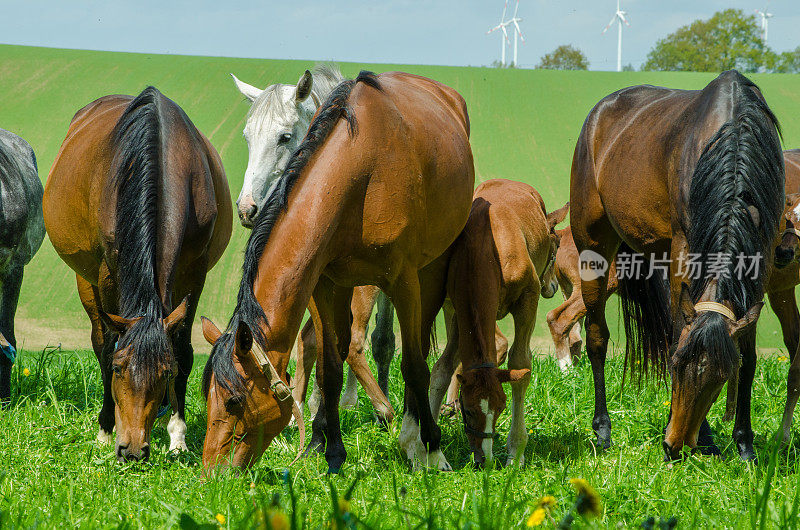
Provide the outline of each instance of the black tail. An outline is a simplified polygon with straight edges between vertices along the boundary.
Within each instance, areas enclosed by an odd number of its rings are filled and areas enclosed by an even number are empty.
[[[670,312],[668,281],[660,274],[656,273],[647,278],[643,273],[632,278],[618,279],[620,300],[626,338],[626,372],[629,367],[632,373],[661,377],[665,375],[667,363],[667,357],[672,334],[672,324]],[[619,253],[634,253],[627,245],[623,244],[620,248]]]

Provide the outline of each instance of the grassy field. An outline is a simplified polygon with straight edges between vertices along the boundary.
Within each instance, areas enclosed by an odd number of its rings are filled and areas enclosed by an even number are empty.
[[[456,472],[441,474],[411,473],[396,441],[398,421],[387,431],[371,422],[371,408],[362,392],[359,411],[343,411],[343,429],[348,458],[340,476],[328,477],[322,456],[303,460],[284,473],[297,448],[297,430],[289,428],[252,471],[200,481],[200,457],[205,426],[205,405],[198,392],[199,369],[193,375],[187,409],[189,454],[176,458],[165,456],[168,438],[164,428],[154,430],[153,455],[146,464],[119,466],[112,456],[112,449],[93,440],[101,397],[99,376],[92,353],[85,351],[26,353],[14,372],[16,403],[0,415],[0,527],[46,527],[195,528],[189,522],[232,528],[252,527],[257,510],[277,496],[282,510],[292,513],[285,480],[291,484],[298,504],[297,517],[316,529],[332,518],[331,484],[342,495],[358,477],[350,504],[350,516],[373,528],[522,528],[542,497],[551,494],[557,502],[551,516],[558,522],[576,499],[568,479],[583,478],[596,489],[603,505],[601,517],[590,521],[577,518],[581,526],[637,526],[649,517],[668,519],[676,516],[680,527],[749,527],[768,472],[770,433],[774,432],[783,403],[787,363],[776,355],[762,362],[755,381],[753,413],[760,464],[741,463],[730,441],[731,425],[720,421],[723,403],[716,404],[709,418],[723,452],[723,458],[694,457],[673,466],[664,465],[660,441],[670,401],[667,389],[650,385],[621,389],[621,359],[609,361],[609,405],[615,445],[598,455],[591,441],[591,371],[586,361],[565,378],[550,358],[537,358],[525,415],[530,432],[525,467],[475,471],[469,462],[469,449],[459,419],[442,419],[443,449]],[[796,442],[777,456],[777,468],[766,513],[770,525],[797,526],[797,519],[789,520],[800,477],[800,444]],[[505,461],[505,436],[511,419],[505,413],[498,424],[499,436],[495,443],[497,460]],[[401,407],[401,379],[395,366],[390,383],[392,405]]]
[[[692,458],[671,468],[662,464],[661,436],[668,410],[668,391],[660,386],[620,389],[621,363],[616,357],[609,361],[610,404],[615,446],[598,455],[591,444],[591,373],[586,362],[565,378],[548,357],[537,357],[525,415],[531,431],[524,468],[476,472],[468,466],[468,448],[458,420],[443,420],[445,454],[458,470],[451,474],[410,474],[396,442],[396,424],[387,432],[373,425],[364,397],[360,411],[343,413],[345,441],[349,456],[342,475],[328,480],[321,457],[304,461],[291,469],[290,478],[304,519],[315,527],[330,519],[332,484],[341,494],[358,476],[350,513],[368,526],[493,527],[524,525],[540,497],[552,494],[558,502],[552,514],[556,522],[567,512],[574,497],[568,478],[583,478],[596,488],[605,503],[602,516],[588,525],[636,527],[648,517],[678,517],[680,526],[738,526],[750,523],[768,474],[769,435],[776,429],[785,396],[786,361],[775,355],[759,363],[754,390],[753,419],[761,462],[757,465],[739,463],[730,442],[731,425],[719,422],[721,402],[709,417],[725,456],[721,459]],[[190,454],[176,459],[165,457],[166,431],[157,428],[153,459],[145,465],[123,467],[114,463],[111,450],[94,442],[100,399],[99,371],[89,347],[88,323],[78,300],[73,273],[60,261],[47,240],[26,272],[18,315],[18,339],[23,350],[13,373],[13,406],[0,414],[0,526],[192,527],[192,522],[235,528],[253,523],[254,510],[278,493],[285,509],[289,500],[282,471],[296,450],[296,432],[289,430],[252,472],[200,482],[198,466],[205,426],[205,408],[197,389],[204,356],[198,356],[190,385],[188,412]],[[241,133],[248,105],[233,86],[228,71],[259,87],[274,82],[294,82],[313,62],[146,55],[0,46],[0,126],[22,135],[36,150],[43,182],[76,109],[108,93],[136,94],[150,83],[181,105],[222,154],[234,198],[238,193],[247,158]],[[500,176],[528,182],[539,190],[551,210],[568,200],[569,170],[575,140],[586,115],[599,98],[621,87],[643,83],[698,89],[714,77],[708,74],[563,72],[422,66],[342,64],[346,76],[365,68],[380,71],[400,69],[433,77],[458,89],[468,102],[472,125],[472,140],[479,182]],[[237,226],[227,253],[209,276],[199,312],[225,324],[234,302],[246,232]],[[786,148],[800,146],[800,75],[755,75],[770,104],[782,122]],[[790,517],[799,479],[798,444],[780,452],[766,515],[773,524],[797,525]],[[759,326],[759,348],[783,347],[775,317],[766,310]],[[561,300],[542,300],[533,344],[539,354],[552,350],[543,314]],[[395,371],[390,399],[399,409],[401,386]],[[500,422],[498,447],[503,447],[510,417],[505,413]],[[62,351],[40,353],[45,344],[64,344]],[[195,340],[196,350],[207,351],[204,341]]]

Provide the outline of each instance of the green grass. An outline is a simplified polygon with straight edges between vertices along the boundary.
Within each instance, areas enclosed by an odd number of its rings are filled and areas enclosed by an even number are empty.
[[[629,385],[620,393],[621,361],[614,357],[607,367],[614,446],[601,454],[593,447],[591,370],[585,361],[570,376],[563,376],[550,358],[536,358],[526,406],[526,423],[531,431],[524,467],[477,471],[471,468],[467,443],[458,419],[442,419],[443,451],[456,470],[452,473],[412,473],[396,442],[399,420],[386,431],[371,422],[371,408],[362,392],[358,411],[343,411],[343,433],[348,456],[341,475],[329,478],[321,455],[297,463],[289,474],[302,518],[314,528],[331,518],[330,482],[342,493],[359,476],[351,502],[352,514],[371,528],[398,528],[423,523],[427,527],[522,527],[540,497],[552,494],[559,502],[552,515],[559,521],[575,499],[569,478],[584,478],[598,491],[604,506],[602,516],[590,525],[634,527],[649,517],[678,518],[680,527],[737,527],[749,525],[769,466],[770,435],[776,430],[784,401],[786,364],[775,356],[762,362],[754,384],[753,414],[759,465],[741,463],[731,442],[731,425],[720,421],[723,403],[717,403],[709,415],[723,458],[694,457],[673,466],[664,465],[660,441],[668,410],[669,393],[663,386],[645,385],[639,389]],[[250,525],[254,509],[278,495],[285,510],[289,505],[283,472],[297,450],[297,430],[290,427],[251,471],[199,481],[206,409],[198,391],[199,369],[190,382],[187,412],[189,454],[174,459],[165,455],[168,439],[164,427],[155,428],[151,461],[143,464],[121,466],[114,461],[111,448],[94,441],[102,392],[94,355],[85,350],[39,354],[27,351],[13,371],[15,403],[0,415],[0,526],[175,527],[183,514],[200,523],[215,523],[215,514],[223,514],[230,529]],[[800,479],[800,444],[794,439],[791,446],[778,452],[776,472],[765,514],[770,525],[785,524]],[[504,462],[504,444],[511,417],[505,412],[499,422],[495,455]],[[401,407],[401,380],[396,365],[392,374],[390,398],[395,408]]]
[[[604,513],[594,526],[637,526],[648,517],[678,517],[681,527],[750,525],[768,474],[770,437],[777,427],[785,398],[786,363],[775,357],[760,360],[754,387],[753,419],[760,464],[740,463],[730,442],[731,425],[720,423],[722,403],[717,403],[709,417],[725,456],[721,459],[694,458],[670,468],[662,463],[661,438],[667,414],[669,394],[664,387],[620,388],[621,360],[613,356],[607,368],[615,446],[605,453],[595,453],[590,430],[593,398],[590,369],[583,362],[574,374],[564,378],[549,358],[537,358],[526,407],[527,423],[532,429],[524,468],[473,472],[465,437],[457,419],[442,419],[444,451],[457,472],[449,474],[411,474],[396,442],[397,423],[388,433],[373,425],[363,394],[361,410],[342,414],[348,459],[341,476],[327,478],[321,457],[302,461],[291,470],[291,481],[304,519],[317,526],[330,518],[330,481],[341,493],[360,475],[352,501],[352,513],[370,527],[437,526],[503,526],[523,524],[539,497],[550,493],[559,501],[553,515],[558,521],[575,499],[568,478],[583,477],[603,496]],[[205,357],[197,357],[190,387],[188,414],[190,454],[175,459],[164,456],[168,436],[162,427],[155,431],[153,459],[145,465],[121,466],[114,462],[111,449],[94,442],[100,398],[99,370],[89,347],[88,323],[78,300],[73,274],[59,259],[47,241],[25,273],[18,315],[18,338],[23,350],[14,369],[13,406],[0,414],[0,526],[173,527],[190,519],[202,524],[216,524],[215,515],[222,514],[231,528],[252,524],[253,511],[277,492],[285,508],[289,501],[282,471],[296,451],[296,431],[289,429],[251,472],[199,482],[199,466],[206,412],[197,385]],[[233,197],[237,197],[248,156],[241,133],[248,106],[233,86],[228,71],[259,87],[274,82],[294,82],[312,62],[148,55],[49,49],[0,45],[0,126],[22,135],[36,150],[43,182],[76,110],[96,98],[109,93],[135,94],[151,83],[181,105],[222,154]],[[478,181],[502,177],[528,182],[539,190],[551,210],[568,200],[571,154],[585,115],[602,96],[622,87],[643,83],[698,89],[713,78],[712,74],[564,72],[423,66],[342,64],[343,73],[352,76],[361,68],[383,71],[399,69],[433,77],[460,90],[469,105]],[[224,325],[234,304],[246,231],[237,226],[228,251],[209,277],[199,311]],[[783,125],[786,148],[800,146],[800,75],[754,75]],[[765,515],[772,524],[789,525],[798,482],[798,447],[780,451]],[[760,348],[783,347],[776,319],[768,310],[760,320],[758,342]],[[541,301],[534,350],[545,354],[550,347],[544,316],[562,297]],[[79,349],[40,355],[41,346],[61,342]],[[505,413],[500,420],[498,450],[500,461],[510,418]],[[400,410],[400,381],[395,366],[390,399]],[[609,323],[617,329],[616,304],[609,304]],[[194,348],[208,351],[199,340]],[[611,329],[618,348],[618,330]]]

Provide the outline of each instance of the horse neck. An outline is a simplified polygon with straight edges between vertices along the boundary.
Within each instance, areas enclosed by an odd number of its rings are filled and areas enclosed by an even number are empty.
[[[344,212],[343,201],[333,200],[326,194],[327,186],[305,186],[298,194],[294,194],[292,202],[275,225],[258,263],[258,272],[253,288],[255,298],[265,312],[267,325],[262,330],[271,351],[276,352],[287,362],[304,314],[320,275],[330,260],[332,246],[340,214]],[[320,202],[315,196],[325,197],[324,207],[319,206]]]

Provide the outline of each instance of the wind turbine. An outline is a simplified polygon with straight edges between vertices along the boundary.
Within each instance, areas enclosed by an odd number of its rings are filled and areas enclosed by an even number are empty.
[[[513,21],[505,21],[505,17],[507,10],[508,4],[508,0],[506,0],[499,24],[487,31],[487,35],[497,30],[502,30],[501,45],[501,64],[503,67],[506,65],[505,56],[506,46],[506,42],[510,42],[508,38],[506,27],[508,25]]]
[[[518,36],[524,45],[525,40],[523,35],[519,26],[519,22],[521,22],[522,18],[517,17],[517,14],[519,6],[519,0],[516,0],[516,5],[513,17],[508,22],[514,24],[514,59],[513,63],[514,67],[518,67],[518,59],[517,48],[518,42],[517,43]]]
[[[617,0],[617,9],[612,19],[604,29],[602,34],[605,34],[610,27],[617,21],[618,27],[618,43],[617,66],[617,72],[622,71],[622,25],[623,21],[628,27],[630,25],[625,17],[626,12],[621,10],[620,5],[620,0]]]
[[[763,43],[766,47],[767,43],[768,31],[768,19],[774,16],[768,12],[768,6],[769,2],[767,2],[766,6],[763,11],[759,10],[755,10],[755,13],[760,16],[761,20],[762,38]]]

